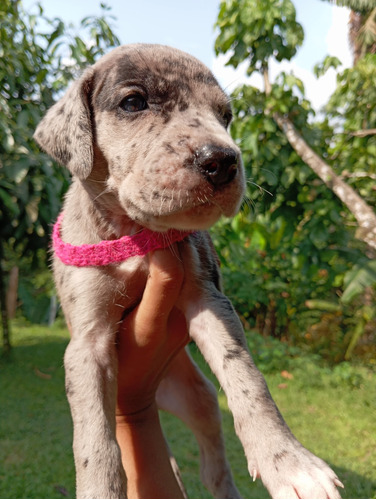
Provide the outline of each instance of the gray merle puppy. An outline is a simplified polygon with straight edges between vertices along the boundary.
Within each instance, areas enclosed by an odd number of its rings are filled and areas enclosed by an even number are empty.
[[[94,245],[147,231],[169,235],[169,230],[195,231],[178,243],[185,270],[185,280],[178,305],[185,315],[190,333],[226,393],[237,433],[245,452],[251,477],[260,476],[273,498],[341,498],[335,486],[342,486],[335,474],[324,462],[305,449],[291,433],[271,397],[263,377],[254,364],[248,351],[240,322],[229,300],[221,291],[218,265],[206,230],[222,216],[232,216],[238,211],[243,197],[245,183],[240,151],[226,131],[232,116],[229,101],[210,71],[192,56],[165,46],[136,44],[117,48],[86,70],[61,100],[51,108],[36,130],[35,138],[44,150],[72,172],[73,181],[65,200],[60,232],[63,243],[77,246]],[[66,386],[74,424],[74,453],[77,476],[77,496],[85,498],[121,498],[126,496],[126,480],[115,435],[116,363],[115,336],[124,312],[139,303],[148,275],[147,256],[135,256],[123,262],[113,261],[92,265],[68,265],[55,255],[54,270],[57,288],[72,337],[65,354]],[[164,409],[176,414],[193,430],[200,448],[201,478],[214,496],[222,498],[239,497],[225,455],[218,406],[214,389],[185,353],[183,370],[175,363],[158,390],[158,403]]]

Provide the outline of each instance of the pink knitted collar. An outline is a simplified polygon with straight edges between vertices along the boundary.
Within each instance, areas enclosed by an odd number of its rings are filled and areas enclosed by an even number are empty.
[[[192,232],[171,229],[164,233],[154,232],[145,228],[142,231],[131,236],[124,236],[117,240],[104,240],[97,244],[85,244],[77,246],[62,242],[60,229],[63,215],[61,212],[53,228],[52,238],[54,252],[64,264],[81,267],[90,266],[103,266],[124,261],[133,256],[144,256],[151,251],[158,249],[166,248],[177,242],[181,241]]]

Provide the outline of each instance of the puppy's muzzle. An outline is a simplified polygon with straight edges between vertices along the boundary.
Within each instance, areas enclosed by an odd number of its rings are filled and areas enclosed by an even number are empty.
[[[208,144],[195,151],[195,156],[194,165],[200,172],[215,188],[230,183],[235,177],[237,175],[239,163],[239,155],[233,148],[226,148]]]

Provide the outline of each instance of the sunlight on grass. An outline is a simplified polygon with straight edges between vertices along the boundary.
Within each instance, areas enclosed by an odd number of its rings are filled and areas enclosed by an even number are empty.
[[[13,349],[9,359],[0,358],[0,416],[2,424],[0,430],[0,498],[71,498],[74,494],[74,471],[71,447],[72,429],[70,414],[64,391],[63,354],[70,336],[62,324],[50,328],[13,322],[12,335]],[[344,498],[376,498],[376,439],[374,422],[376,403],[375,374],[366,368],[347,366],[337,369],[317,365],[308,358],[300,357],[288,365],[291,378],[284,378],[280,373],[286,366],[265,375],[271,392],[288,424],[304,445],[330,463],[346,486]],[[199,479],[199,451],[193,436],[179,420],[163,413],[161,418],[166,435],[179,464],[189,496],[195,498],[209,498]],[[269,498],[259,479],[254,484],[248,474],[243,450],[234,432],[233,423],[223,391],[219,389],[219,402],[222,412],[227,453],[237,485],[242,495],[247,498]],[[206,375],[215,380],[196,348],[192,347],[193,356]]]

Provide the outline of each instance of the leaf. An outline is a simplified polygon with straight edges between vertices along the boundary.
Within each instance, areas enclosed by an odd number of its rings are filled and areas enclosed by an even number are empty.
[[[323,225],[321,225],[317,224],[316,226],[312,228],[309,237],[315,246],[319,249],[323,249],[327,246],[328,236],[329,236],[327,228]]]
[[[354,331],[352,333],[351,338],[344,357],[345,360],[349,360],[360,338],[363,336],[364,332],[364,325],[362,321],[359,321],[355,327]]]
[[[352,270],[346,273],[344,279],[344,284],[345,288],[343,293],[340,299],[342,303],[347,304],[351,302],[354,298],[363,292],[366,287],[370,286],[374,286],[376,283],[376,261],[367,261],[360,264],[354,266]]]
[[[48,43],[49,46],[52,46],[53,42],[62,35],[65,29],[65,25],[64,25],[63,21],[59,20],[56,28],[51,34],[47,35],[46,36]]]
[[[337,312],[341,311],[341,306],[337,303],[332,302],[324,300],[314,299],[310,299],[305,302],[306,307],[313,310],[316,309],[322,311],[333,312]]]
[[[318,78],[322,76],[331,68],[337,69],[338,67],[342,65],[342,63],[337,57],[333,56],[326,56],[324,60],[322,62],[315,65],[313,70],[316,77]]]
[[[76,36],[75,39],[76,44],[77,48],[77,49],[82,55],[86,53],[86,46],[85,44],[80,37]]]
[[[49,380],[53,377],[49,374],[48,374],[41,372],[37,367],[36,369],[35,367],[34,372],[38,377],[47,380]]]
[[[19,213],[19,211],[17,201],[15,197],[11,195],[5,190],[0,187],[0,200],[5,206],[13,216]]]

